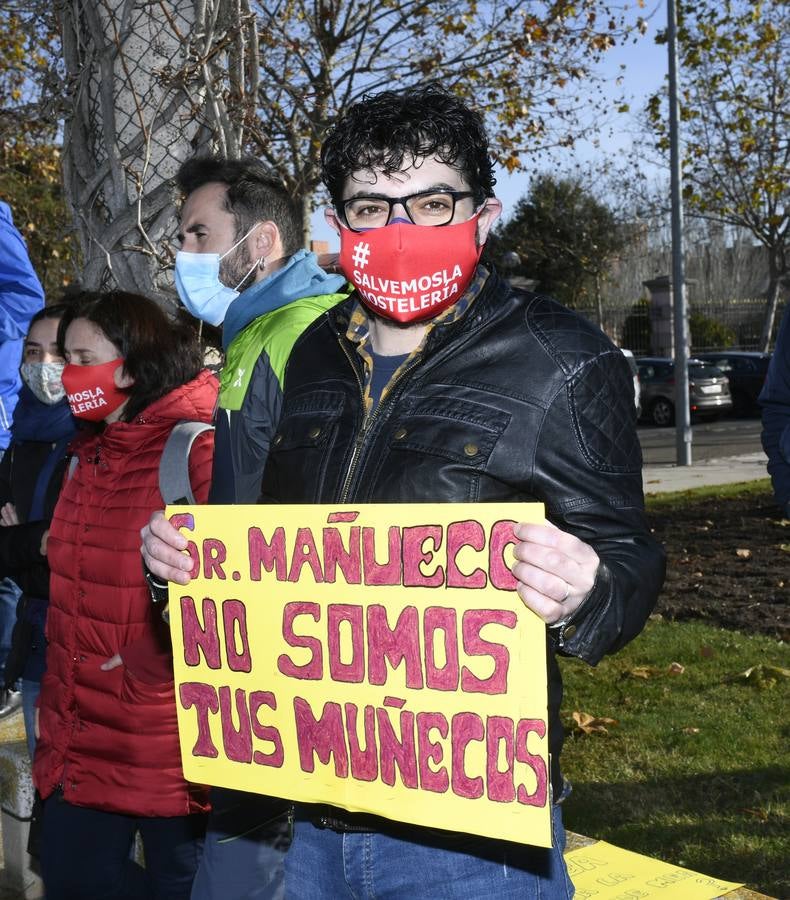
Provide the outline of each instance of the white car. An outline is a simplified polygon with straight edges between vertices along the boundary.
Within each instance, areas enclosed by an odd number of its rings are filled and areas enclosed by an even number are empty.
[[[637,414],[639,416],[641,412],[641,405],[640,401],[641,393],[641,388],[638,367],[633,352],[627,349],[621,349],[621,351],[626,358],[632,371],[634,386],[634,395]]]

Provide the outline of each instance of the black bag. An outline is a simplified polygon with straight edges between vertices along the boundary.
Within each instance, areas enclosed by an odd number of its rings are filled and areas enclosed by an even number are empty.
[[[43,809],[43,802],[38,791],[36,789],[31,814],[27,851],[32,857],[40,858],[41,837]]]

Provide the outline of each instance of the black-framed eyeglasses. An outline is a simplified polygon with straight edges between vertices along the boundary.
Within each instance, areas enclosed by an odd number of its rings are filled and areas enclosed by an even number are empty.
[[[393,206],[401,204],[412,224],[427,226],[442,226],[450,223],[453,219],[457,202],[474,196],[474,192],[447,190],[428,190],[401,197],[369,196],[358,196],[342,202],[341,211],[344,222],[351,230],[358,231],[382,227],[388,224],[393,215]]]

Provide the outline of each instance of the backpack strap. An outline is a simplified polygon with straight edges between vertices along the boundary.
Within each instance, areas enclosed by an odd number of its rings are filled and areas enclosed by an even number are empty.
[[[192,504],[196,502],[192,489],[189,473],[189,455],[195,439],[204,432],[213,429],[212,425],[202,422],[184,420],[177,423],[172,430],[165,444],[159,466],[159,489],[165,504],[185,503]]]

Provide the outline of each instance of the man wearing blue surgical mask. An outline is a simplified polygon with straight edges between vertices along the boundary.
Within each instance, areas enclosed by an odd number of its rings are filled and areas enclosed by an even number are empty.
[[[193,316],[213,325],[222,325],[225,362],[221,378],[210,501],[216,503],[256,503],[260,493],[261,476],[281,410],[284,370],[292,345],[309,324],[352,292],[343,276],[327,274],[319,267],[315,255],[302,249],[301,211],[263,164],[252,158],[229,160],[217,157],[198,157],[183,164],[175,180],[184,195],[179,232],[181,248],[176,256],[175,281],[180,299]],[[244,900],[275,900],[283,896],[282,858],[288,843],[286,813],[290,804],[282,800],[215,788],[204,853],[192,891],[192,900],[208,900],[221,896]],[[148,575],[154,597],[161,596],[163,585]]]
[[[267,252],[270,259],[270,269],[279,267],[282,253],[282,238],[274,222],[255,222],[237,239],[239,220],[228,208],[228,185],[218,182],[207,182],[189,194],[183,205],[179,237],[181,248],[176,255],[175,272],[176,287],[181,301],[193,316],[215,326],[221,325],[229,306],[243,288],[265,276]],[[204,164],[203,159],[186,164],[194,168],[196,163]]]
[[[223,347],[226,357],[221,380],[211,501],[218,503],[256,503],[270,440],[279,417],[283,371],[291,346],[309,323],[349,294],[344,276],[327,274],[318,265],[315,255],[302,249],[301,211],[280,183],[273,178],[263,164],[252,158],[229,160],[218,157],[197,157],[183,164],[175,180],[185,197],[181,211],[175,278],[178,293],[186,308],[196,317],[213,325],[223,325]]]

